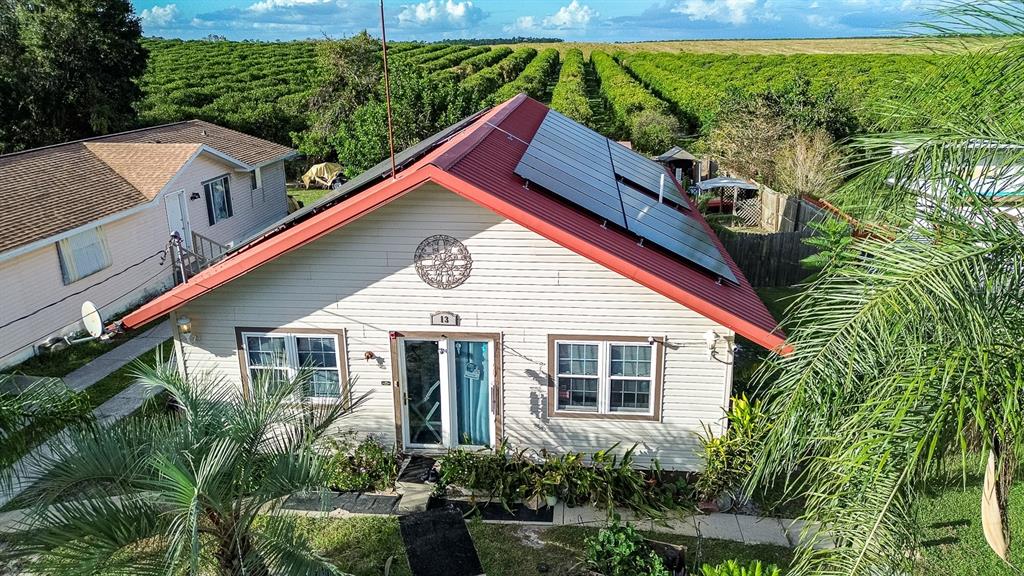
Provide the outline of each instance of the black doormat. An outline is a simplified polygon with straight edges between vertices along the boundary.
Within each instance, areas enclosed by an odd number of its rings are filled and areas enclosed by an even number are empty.
[[[420,484],[427,483],[429,475],[435,464],[436,460],[429,457],[415,454],[410,457],[408,464],[403,469],[396,481],[401,482]]]
[[[484,520],[492,520],[510,522],[526,522],[553,523],[554,509],[551,507],[545,507],[538,510],[532,510],[521,504],[511,504],[508,511],[501,503],[493,502],[489,503],[481,502],[474,503],[460,500],[449,500],[431,497],[428,503],[428,510],[444,508],[451,506],[457,509],[464,515],[478,515]]]
[[[399,518],[400,530],[413,576],[478,576],[484,573],[461,512],[451,506],[403,516]]]

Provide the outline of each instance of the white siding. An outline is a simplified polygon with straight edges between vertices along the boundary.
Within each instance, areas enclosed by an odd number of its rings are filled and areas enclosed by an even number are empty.
[[[187,169],[174,178],[167,188],[168,193],[185,189],[187,199],[198,193],[198,198],[187,201],[190,224],[192,231],[224,245],[245,239],[287,214],[287,204],[284,162],[279,161],[262,168],[262,187],[252,191],[249,172],[240,171],[214,157],[200,154]],[[225,175],[230,177],[229,185],[233,215],[210,226],[203,183]]]
[[[64,335],[82,331],[80,311],[82,301],[89,300],[99,306],[104,318],[121,311],[148,295],[155,295],[171,285],[170,259],[161,266],[159,258],[153,259],[99,285],[93,286],[166,247],[169,235],[164,198],[158,198],[143,209],[104,225],[112,262],[110,267],[65,286],[62,281],[55,242],[25,254],[0,262],[0,325],[66,297],[64,302],[0,330],[0,367],[13,365],[32,355],[34,345],[55,335]],[[262,168],[262,188],[250,192],[250,176],[211,156],[200,155],[173,179],[166,193],[185,189],[186,199],[194,192],[199,194],[198,200],[188,200],[190,223],[196,232],[223,244],[244,239],[287,214],[284,162],[279,161]],[[234,216],[209,227],[202,181],[229,173],[232,177],[230,186]],[[81,294],[74,294],[86,287],[93,287]]]
[[[463,332],[499,332],[503,334],[503,432],[513,443],[555,450],[596,451],[620,441],[625,447],[639,441],[639,453],[657,456],[666,467],[692,469],[700,465],[693,450],[702,422],[719,422],[731,375],[727,364],[708,360],[702,334],[711,327],[730,337],[732,332],[664,297],[479,206],[435,186],[426,186],[307,246],[283,256],[186,306],[180,312],[190,316],[197,341],[185,350],[190,373],[210,370],[240,383],[235,327],[277,327],[346,329],[348,364],[356,395],[372,390],[371,400],[346,423],[350,428],[394,439],[393,387],[380,384],[392,378],[388,331],[437,331],[429,322],[430,313],[441,310],[461,314]],[[667,337],[662,422],[550,418],[546,414],[548,335],[568,333]],[[414,250],[425,237],[441,233],[452,235],[465,242],[474,259],[472,277],[459,287],[448,291],[430,288],[418,278],[412,263]],[[363,359],[368,351],[383,359],[383,365]]]
[[[153,295],[171,285],[170,259],[162,265],[158,256],[111,279],[115,274],[164,249],[167,239],[167,222],[162,205],[157,205],[103,226],[111,256],[111,266],[68,285],[63,284],[56,246],[52,243],[12,259],[0,261],[0,325],[64,298],[63,302],[0,330],[0,367],[16,363],[32,355],[34,345],[54,335],[81,332],[81,305],[86,299],[96,304],[105,318],[135,303],[148,294]],[[73,294],[91,286],[83,294]]]

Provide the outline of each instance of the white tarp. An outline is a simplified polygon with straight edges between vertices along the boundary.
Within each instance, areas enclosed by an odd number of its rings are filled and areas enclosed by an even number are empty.
[[[730,177],[717,177],[697,183],[697,186],[703,191],[719,188],[738,188],[748,190],[758,190],[758,186],[742,179]]]

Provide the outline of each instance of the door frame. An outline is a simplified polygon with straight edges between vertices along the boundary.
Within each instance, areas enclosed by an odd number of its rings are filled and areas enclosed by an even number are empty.
[[[168,207],[172,201],[177,203],[182,216],[182,220],[185,228],[182,240],[186,248],[192,250],[191,226],[190,217],[188,211],[188,203],[185,188],[177,191],[167,193],[164,198],[165,204],[165,218],[169,226],[168,234],[175,232],[171,228],[169,217]]]
[[[491,449],[502,440],[503,403],[502,398],[502,364],[503,350],[502,333],[477,332],[407,331],[392,331],[389,333],[391,358],[393,403],[397,446],[403,450],[428,451],[434,450],[445,451],[449,446],[425,447],[410,447],[405,444],[404,436],[406,429],[404,404],[402,400],[404,389],[402,378],[402,365],[404,354],[400,344],[403,339],[418,340],[487,340],[493,342],[492,383],[490,389],[490,401],[493,418],[493,436]],[[447,398],[448,390],[442,390],[442,394]],[[452,403],[448,401],[449,411],[453,410]]]

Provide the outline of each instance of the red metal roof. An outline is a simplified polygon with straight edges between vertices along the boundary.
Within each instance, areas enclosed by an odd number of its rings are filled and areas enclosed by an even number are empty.
[[[407,193],[427,181],[435,182],[561,245],[662,294],[765,347],[784,352],[784,338],[776,322],[705,221],[693,210],[697,220],[704,226],[740,282],[736,285],[722,281],[693,265],[647,244],[643,246],[627,232],[603,226],[597,218],[543,191],[530,189],[514,170],[549,108],[521,94],[493,109],[390,181],[386,180],[281,232],[264,237],[123,318],[126,327],[139,326],[293,249],[314,240]]]

